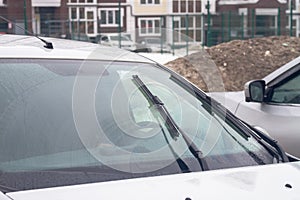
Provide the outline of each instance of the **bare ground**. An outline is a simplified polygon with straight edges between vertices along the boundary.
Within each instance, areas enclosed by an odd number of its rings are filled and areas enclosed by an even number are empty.
[[[220,44],[182,58],[179,58],[166,64],[166,66],[184,76],[189,80],[205,91],[223,91],[224,89],[227,91],[237,91],[242,90],[245,83],[250,80],[263,78],[268,74],[283,65],[297,57],[300,56],[300,38],[284,36],[273,36],[271,37],[259,38],[244,40],[236,40],[229,42]]]

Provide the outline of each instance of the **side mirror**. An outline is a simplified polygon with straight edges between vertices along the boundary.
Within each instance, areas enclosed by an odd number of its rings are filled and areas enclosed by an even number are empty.
[[[265,93],[265,89],[266,85],[264,80],[256,80],[248,82],[247,82],[244,87],[245,97],[245,101],[248,102],[263,102],[264,100]]]

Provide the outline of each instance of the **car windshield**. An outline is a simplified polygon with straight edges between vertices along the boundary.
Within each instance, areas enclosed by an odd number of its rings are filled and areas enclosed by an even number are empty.
[[[252,137],[248,137],[236,126],[218,112],[214,111],[209,103],[190,89],[188,84],[184,82],[176,75],[153,64],[129,62],[86,60],[16,59],[2,59],[0,65],[0,131],[0,172],[1,188],[15,188],[15,190],[24,190],[51,187],[143,177],[203,170],[189,149],[183,137],[179,135],[175,138],[169,133],[170,128],[156,115],[145,96],[133,80],[133,76],[138,76],[149,90],[163,102],[165,108],[174,121],[193,141],[202,154],[209,170],[225,168],[273,163],[273,156]]]

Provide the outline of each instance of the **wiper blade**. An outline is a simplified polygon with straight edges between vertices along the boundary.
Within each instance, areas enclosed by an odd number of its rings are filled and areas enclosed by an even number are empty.
[[[3,185],[0,185],[0,191],[5,194],[6,193],[19,191],[17,190],[19,189],[11,187]]]
[[[145,97],[147,100],[150,106],[150,110],[154,109],[158,112],[160,116],[164,121],[166,127],[171,137],[176,141],[180,134],[182,136],[190,151],[197,160],[201,167],[203,171],[208,170],[208,166],[206,161],[204,158],[203,154],[194,143],[186,133],[182,130],[180,128],[173,119],[166,108],[165,109],[164,103],[160,100],[158,96],[153,95],[151,92],[143,82],[138,76],[139,75],[132,75],[133,79],[132,80]]]
[[[289,160],[285,152],[281,146],[281,145],[278,144],[278,141],[277,141],[260,131],[256,129],[242,120],[240,118],[239,120],[253,131],[254,131],[256,135],[254,135],[256,139],[260,139],[264,141],[269,145],[276,149],[276,150],[281,158],[282,158],[282,162],[289,162]],[[265,147],[270,149],[270,147],[266,145],[264,145]],[[272,152],[272,149],[271,150]]]
[[[138,76],[139,75],[133,75],[133,81],[136,85],[138,88],[146,98],[150,106],[148,107],[153,108],[154,108],[158,111],[161,116],[165,121],[166,126],[170,133],[172,138],[176,141],[179,136],[179,133],[178,128],[175,123],[174,121],[170,116],[167,110],[165,109],[164,104],[158,97],[153,95]]]

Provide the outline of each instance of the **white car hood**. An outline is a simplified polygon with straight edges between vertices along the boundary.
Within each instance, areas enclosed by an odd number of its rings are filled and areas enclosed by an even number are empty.
[[[155,177],[134,179],[101,183],[88,184],[53,188],[7,193],[10,198],[16,200],[39,200],[43,199],[56,200],[78,200],[87,199],[91,200],[95,199],[124,200],[141,200],[158,200],[162,199],[171,200],[184,200],[188,198],[192,200],[210,199],[248,199],[255,200],[259,199],[286,200],[293,200],[300,199],[300,162],[295,163],[280,164],[240,168],[193,173],[172,175]],[[10,199],[0,195],[0,200]]]

